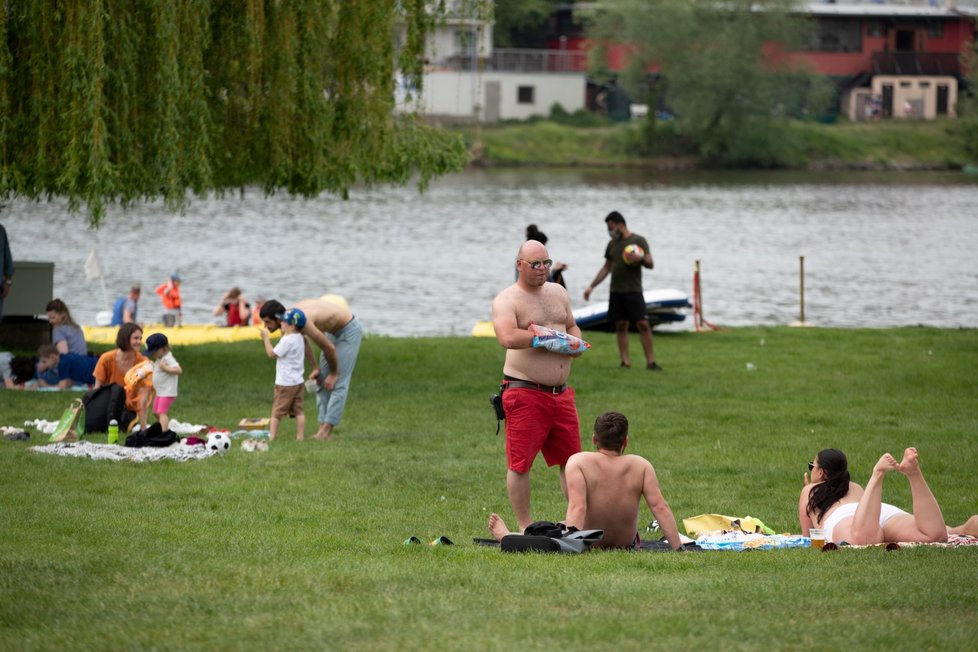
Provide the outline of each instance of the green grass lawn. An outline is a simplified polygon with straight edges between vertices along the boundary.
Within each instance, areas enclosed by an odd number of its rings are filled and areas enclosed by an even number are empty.
[[[364,341],[345,417],[333,442],[294,442],[291,421],[268,453],[246,453],[236,447],[225,456],[187,463],[101,462],[28,453],[43,437],[0,445],[0,650],[202,649],[485,650],[590,648],[612,650],[718,647],[725,649],[978,649],[978,548],[881,550],[655,553],[597,552],[578,556],[510,555],[474,544],[492,510],[513,521],[505,490],[504,443],[487,400],[499,381],[503,352],[494,340],[465,338],[407,339],[368,337]],[[632,421],[631,451],[651,458],[677,519],[707,512],[756,516],[778,531],[797,532],[797,498],[806,464],[823,446],[846,450],[855,479],[863,484],[880,453],[914,445],[948,523],[978,512],[978,331],[933,329],[847,330],[770,327],[707,333],[657,333],[656,348],[663,373],[619,369],[613,334],[588,333],[593,348],[575,363],[572,377],[586,442],[595,416],[608,409],[621,410]],[[177,348],[174,353],[185,369],[172,417],[230,428],[241,418],[268,415],[274,371],[259,342]],[[17,425],[30,418],[55,419],[68,402],[68,395],[0,391],[0,425]],[[538,461],[533,473],[533,516],[556,521],[565,511],[555,472]],[[885,480],[884,499],[909,509],[907,484],[898,476]],[[429,541],[444,534],[458,545],[439,547],[401,545],[410,534]],[[307,400],[308,432],[315,424],[315,401]]]

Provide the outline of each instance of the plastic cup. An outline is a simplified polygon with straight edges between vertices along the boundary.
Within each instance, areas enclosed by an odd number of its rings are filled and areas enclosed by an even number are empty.
[[[820,528],[810,528],[809,533],[809,537],[811,541],[811,547],[814,548],[821,549],[825,543],[825,537],[824,530]]]

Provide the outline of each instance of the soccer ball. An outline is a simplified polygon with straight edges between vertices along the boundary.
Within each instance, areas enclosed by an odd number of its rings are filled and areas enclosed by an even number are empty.
[[[635,265],[641,262],[644,257],[645,253],[642,247],[636,244],[630,244],[625,247],[622,255],[625,263],[629,265]]]
[[[227,434],[220,432],[216,432],[208,435],[207,443],[206,446],[208,450],[215,450],[222,454],[231,449],[231,441]]]

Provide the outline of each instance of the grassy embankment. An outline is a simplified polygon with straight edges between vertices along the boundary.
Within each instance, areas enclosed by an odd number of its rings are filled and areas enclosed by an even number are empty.
[[[568,125],[550,121],[534,121],[490,126],[460,128],[470,148],[477,154],[477,163],[485,165],[595,165],[665,167],[688,167],[699,165],[694,149],[675,136],[669,122],[660,122],[658,129],[660,136],[659,155],[650,157],[639,154],[640,122],[584,127]],[[956,169],[971,163],[951,120],[923,121],[893,121],[868,123],[841,121],[835,124],[824,124],[813,122],[792,122],[786,127],[793,144],[786,153],[786,167],[821,169]]]
[[[487,400],[499,377],[503,350],[492,340],[467,338],[399,339],[368,337],[364,342],[345,419],[334,442],[293,442],[291,424],[268,453],[245,453],[237,447],[223,457],[187,463],[115,464],[29,453],[28,443],[0,441],[0,650],[162,649],[566,649],[571,646],[603,650],[721,646],[736,649],[973,649],[978,641],[978,549],[847,550],[825,554],[808,549],[744,553],[593,553],[581,556],[511,555],[472,544],[493,509],[512,521],[504,486],[503,442]],[[779,531],[797,531],[796,501],[806,464],[820,447],[837,446],[849,453],[854,478],[863,483],[879,454],[914,444],[947,520],[957,522],[978,511],[978,448],[975,444],[978,343],[974,330],[843,330],[770,327],[718,333],[659,333],[656,343],[663,374],[618,368],[613,334],[588,334],[594,348],[573,365],[584,434],[597,415],[608,408],[624,411],[632,421],[631,451],[651,458],[677,518],[710,512],[757,516]],[[181,420],[230,427],[242,418],[269,412],[273,367],[258,342],[178,348],[175,353],[186,371],[172,415]],[[0,425],[58,416],[69,395],[0,391]],[[555,474],[539,462],[533,472],[535,517],[557,519],[564,509]],[[908,484],[899,476],[886,479],[885,499],[909,508]],[[430,540],[446,534],[455,547],[402,546],[411,534]]]

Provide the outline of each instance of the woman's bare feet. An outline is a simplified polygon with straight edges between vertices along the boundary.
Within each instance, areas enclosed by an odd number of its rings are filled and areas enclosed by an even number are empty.
[[[333,426],[329,423],[322,423],[317,432],[313,437],[313,439],[323,441],[331,439],[332,435],[332,430]]]
[[[900,470],[900,466],[895,459],[890,453],[885,453],[874,466],[873,473],[876,474],[882,475],[888,472],[896,470]]]
[[[491,513],[491,514],[488,520],[488,527],[495,540],[500,541],[505,536],[511,533],[502,518],[496,513]]]
[[[972,515],[966,522],[959,526],[947,528],[950,534],[967,535],[975,537],[978,537],[978,515]]]
[[[918,459],[918,453],[916,449],[912,447],[910,447],[905,450],[903,459],[899,465],[899,471],[907,476],[920,474],[920,469]]]

